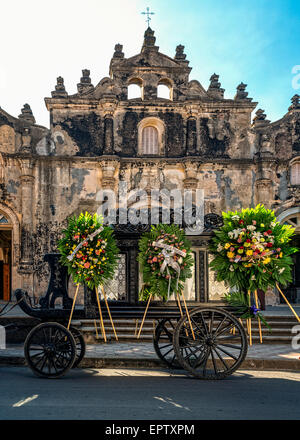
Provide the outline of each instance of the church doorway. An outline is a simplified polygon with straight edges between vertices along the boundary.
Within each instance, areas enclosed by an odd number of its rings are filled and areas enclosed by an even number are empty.
[[[11,297],[11,271],[12,249],[12,226],[8,220],[4,215],[0,213],[0,300],[9,301]]]

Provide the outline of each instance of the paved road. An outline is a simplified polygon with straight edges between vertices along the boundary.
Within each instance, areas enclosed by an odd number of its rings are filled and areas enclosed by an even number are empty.
[[[62,379],[52,380],[36,378],[27,367],[0,367],[0,419],[97,419],[111,420],[117,419],[128,420],[150,419],[154,420],[223,419],[300,419],[300,374],[296,372],[240,371],[229,378],[221,381],[201,381],[187,377],[179,372],[171,374],[167,371],[158,370],[106,369],[78,369],[72,371]]]

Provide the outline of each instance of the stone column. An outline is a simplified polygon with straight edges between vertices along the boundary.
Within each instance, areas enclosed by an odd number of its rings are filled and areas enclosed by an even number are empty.
[[[113,118],[108,116],[106,116],[104,120],[104,154],[107,155],[113,154],[114,150],[114,142],[113,123]]]
[[[197,149],[197,127],[196,120],[193,116],[187,120],[187,134],[186,145],[187,155],[193,155],[196,153]]]
[[[35,179],[33,175],[33,161],[29,158],[21,158],[21,173],[20,177],[21,189],[21,212],[22,216],[21,225],[21,254],[19,272],[23,274],[23,287],[31,293],[33,286],[33,210],[33,187]]]

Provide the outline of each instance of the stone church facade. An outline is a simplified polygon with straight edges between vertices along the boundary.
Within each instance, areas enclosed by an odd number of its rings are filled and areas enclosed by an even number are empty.
[[[205,229],[201,235],[191,237],[195,259],[195,272],[187,291],[190,302],[220,301],[225,288],[216,282],[208,267],[209,259],[207,244],[214,226],[218,226],[222,211],[239,209],[262,203],[275,210],[280,221],[291,223],[300,231],[300,97],[295,95],[287,112],[280,120],[271,123],[260,108],[251,122],[251,114],[258,104],[248,97],[245,83],[239,83],[234,99],[225,99],[218,75],[212,74],[207,91],[197,80],[189,80],[191,69],[182,45],[177,46],[174,58],[160,53],[153,31],[149,28],[145,32],[141,53],[127,59],[118,43],[110,63],[109,76],[102,79],[95,87],[92,83],[89,70],[83,70],[76,95],[69,95],[65,89],[63,78],[58,77],[55,89],[45,101],[50,117],[50,129],[37,125],[29,105],[25,104],[18,119],[0,109],[0,285],[3,299],[10,299],[13,290],[22,287],[37,298],[45,292],[49,272],[43,257],[45,253],[57,251],[57,240],[68,217],[86,210],[94,213],[98,208],[97,193],[102,189],[110,189],[116,192],[120,181],[126,181],[129,190],[159,188],[189,190],[204,189]],[[136,261],[138,232],[128,226],[116,228],[121,253],[119,272],[113,282],[112,300],[133,303],[137,301],[139,275]],[[298,274],[295,268],[293,285],[290,290],[290,299],[297,301]],[[139,91],[139,96],[131,98],[129,94],[132,87]],[[277,302],[276,294],[269,293],[269,303]],[[160,93],[164,88],[168,95],[161,98]]]

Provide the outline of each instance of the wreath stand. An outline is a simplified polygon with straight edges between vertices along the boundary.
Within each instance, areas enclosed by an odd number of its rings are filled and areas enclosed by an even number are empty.
[[[96,288],[96,297],[98,306],[101,332],[105,343],[107,342],[107,338],[105,330],[104,322],[100,303],[101,293],[99,293],[99,289],[97,286]],[[117,333],[115,328],[110,310],[107,299],[106,294],[102,285],[100,285],[100,290],[101,289],[103,294],[106,307],[109,315],[110,321],[112,326],[116,341],[118,341],[118,338]],[[77,285],[73,301],[70,315],[67,328],[69,330],[73,314],[76,301],[79,289],[80,284],[77,284]],[[94,320],[94,324],[97,338],[98,338],[98,331],[97,327],[96,320]]]
[[[147,303],[146,307],[141,324],[140,328],[137,335],[137,339],[141,338],[140,337],[149,306],[152,299],[152,294],[150,294]],[[183,300],[185,308],[186,314],[188,318],[189,323],[193,339],[194,340],[195,340],[195,336],[191,321],[190,315],[187,306],[183,291],[181,291],[181,293]],[[178,306],[181,316],[183,316],[183,313],[178,292],[177,291],[176,296]],[[136,322],[136,329],[137,331],[137,326],[138,324]],[[143,287],[142,291],[143,289],[144,291],[144,285]],[[186,332],[187,334],[187,330],[186,328]]]
[[[289,307],[299,323],[300,323],[300,318],[297,314],[295,310],[289,302],[277,283],[276,282],[276,287]],[[251,347],[252,343],[252,331],[251,318],[247,318],[246,321],[248,334],[249,336],[249,344]],[[259,318],[258,320],[260,343],[263,343],[262,332],[261,322]],[[255,290],[254,293],[254,298],[256,307],[258,310],[258,297],[257,290]],[[251,294],[250,290],[248,290],[248,300],[249,308],[251,305],[251,300],[250,302]]]

